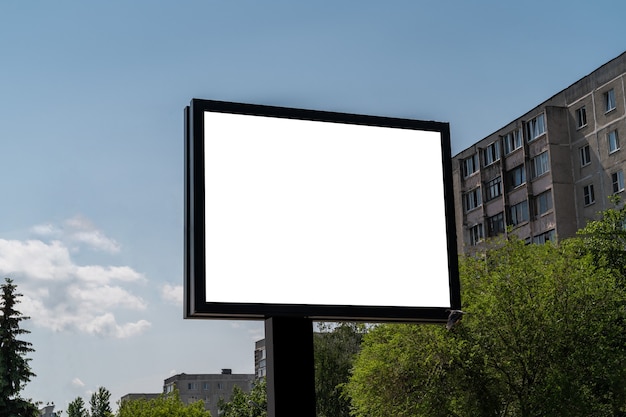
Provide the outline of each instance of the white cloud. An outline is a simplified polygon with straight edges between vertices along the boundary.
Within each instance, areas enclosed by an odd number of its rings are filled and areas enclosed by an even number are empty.
[[[105,267],[97,265],[91,265],[87,266],[75,266],[75,274],[81,277],[82,280],[94,283],[105,284],[114,281],[122,281],[126,282],[139,281],[145,281],[143,275],[135,271],[131,268],[127,266],[118,267],[114,266]]]
[[[82,216],[79,215],[65,221],[65,225],[69,236],[73,241],[86,244],[92,248],[92,249],[101,250],[112,253],[116,253],[120,251],[120,245],[115,240],[108,237],[94,226],[91,221]]]
[[[79,245],[83,244],[91,249],[113,253],[118,253],[121,248],[118,242],[107,236],[100,230],[95,227],[93,223],[83,216],[77,215],[65,221],[61,228],[49,223],[36,225],[31,228],[31,232],[40,237],[47,238],[53,237],[57,239],[78,244]]]
[[[80,286],[75,284],[68,287],[67,294],[84,309],[88,309],[93,305],[98,305],[100,309],[108,310],[113,307],[123,307],[128,309],[143,310],[146,308],[146,303],[139,297],[132,295],[126,290],[118,286],[111,286],[107,285],[99,286]]]
[[[119,244],[115,241],[106,237],[99,231],[78,231],[74,233],[73,232],[72,237],[75,241],[85,243],[95,249],[99,249],[105,251],[113,253],[119,252],[120,248]]]
[[[76,377],[72,379],[71,384],[73,386],[79,388],[81,388],[85,386],[85,384],[80,378]]]
[[[163,300],[169,303],[177,305],[183,305],[183,285],[176,285],[164,284],[161,289],[161,296]]]
[[[30,230],[43,238],[23,241],[0,239],[0,274],[13,278],[23,296],[21,300],[20,311],[31,318],[34,324],[56,331],[79,331],[106,337],[126,338],[139,334],[151,326],[146,320],[123,323],[118,323],[115,314],[119,309],[143,312],[147,306],[146,301],[132,292],[130,285],[147,282],[143,275],[129,266],[78,265],[72,257],[69,245],[77,243],[110,251],[120,247],[112,239],[108,239],[83,217],[74,217],[66,222],[64,227],[60,229],[51,224],[36,226]],[[91,240],[81,233],[90,230],[103,238]],[[72,232],[79,229],[83,232],[77,234]],[[46,241],[45,237],[55,240]]]
[[[89,321],[81,324],[81,329],[85,332],[105,337],[126,338],[142,333],[150,327],[151,323],[145,320],[140,320],[133,323],[127,323],[120,325],[117,323],[115,318],[112,313],[107,313],[93,318]]]
[[[20,241],[0,239],[0,271],[6,274],[10,274],[18,272],[24,274],[29,277],[40,280],[51,280],[66,276],[70,273],[72,266],[68,249],[60,241],[53,241],[49,244],[39,240]]]
[[[43,224],[41,225],[37,225],[32,227],[31,230],[34,234],[46,237],[53,236],[57,236],[61,233],[60,229],[56,228],[54,225],[50,224]]]

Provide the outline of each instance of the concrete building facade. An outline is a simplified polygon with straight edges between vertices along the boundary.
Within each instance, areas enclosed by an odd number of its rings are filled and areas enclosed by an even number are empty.
[[[470,253],[479,248],[484,240],[510,231],[528,242],[539,243],[572,236],[599,212],[612,206],[608,196],[623,194],[626,163],[626,149],[621,151],[620,140],[626,141],[626,56],[625,52],[500,129],[453,157],[453,174],[458,247],[459,253]]]
[[[120,401],[122,402],[126,401],[141,400],[151,400],[159,398],[162,394],[160,393],[130,393],[121,397]]]
[[[245,392],[250,392],[253,386],[255,379],[255,374],[232,374],[231,369],[223,369],[221,374],[187,374],[183,373],[172,376],[164,380],[163,391],[166,394],[178,389],[182,401],[187,404],[195,402],[199,400],[203,400],[206,408],[214,416],[218,416],[218,400],[223,399],[229,401],[234,387],[237,386]]]
[[[54,410],[55,406],[53,402],[52,404],[48,404],[44,407],[40,409],[39,410],[39,416],[42,417],[58,417],[56,412],[55,414]]]
[[[262,339],[255,342],[255,351],[254,355],[255,359],[255,375],[257,379],[261,379],[267,377],[267,364],[265,343],[265,339]]]

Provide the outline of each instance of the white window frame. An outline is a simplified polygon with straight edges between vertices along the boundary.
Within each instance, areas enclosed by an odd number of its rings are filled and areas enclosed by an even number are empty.
[[[468,228],[469,236],[469,245],[474,246],[484,240],[484,234],[483,225],[484,224],[480,223]]]
[[[504,211],[497,214],[488,218],[487,221],[488,236],[495,236],[506,231]],[[492,227],[494,224],[498,224],[498,230]]]
[[[616,194],[624,191],[624,177],[623,170],[619,170],[611,174],[613,193]]]
[[[532,174],[533,179],[538,177],[550,171],[549,157],[547,151],[545,151],[533,158],[531,162]]]
[[[581,167],[588,166],[591,162],[591,157],[590,146],[587,144],[579,149]]]
[[[500,159],[500,141],[495,141],[487,146],[483,151],[483,156],[484,166],[488,166],[494,163]]]
[[[584,105],[583,106],[577,109],[576,111],[577,129],[581,129],[587,125],[586,108]]]
[[[525,200],[521,202],[514,205],[510,206],[509,211],[509,217],[510,225],[517,226],[526,222],[529,221],[528,200]]]
[[[522,129],[518,128],[510,132],[503,136],[504,151],[507,155],[518,149],[522,147],[523,141]]]
[[[545,134],[546,130],[545,114],[541,113],[532,119],[526,124],[527,134],[527,141],[530,142]]]
[[[595,203],[595,195],[594,188],[593,184],[588,184],[583,187],[583,197],[584,205],[587,206],[591,205]]]
[[[539,194],[535,198],[535,212],[537,217],[541,216],[549,212],[553,207],[552,190],[548,190]]]
[[[478,154],[474,154],[467,158],[466,158],[461,161],[463,177],[466,178],[472,175],[478,171],[480,167],[479,166]]]
[[[552,229],[534,237],[533,238],[533,243],[536,244],[544,244],[548,242],[548,241],[552,241],[556,239],[556,234],[555,229]]]
[[[513,168],[513,169],[507,172],[507,180],[509,181],[509,185],[513,188],[516,188],[521,186],[525,184],[526,182],[526,176],[525,167],[523,164]],[[521,181],[519,183],[515,182],[512,181],[513,178],[517,179],[518,175],[514,175],[515,172],[520,172],[521,177]]]
[[[615,90],[612,88],[604,93],[605,111],[605,113],[608,113],[615,109],[616,107]]]
[[[619,138],[618,134],[617,129],[616,129],[609,131],[607,134],[607,142],[608,146],[609,154],[611,154],[619,150],[620,149]]]
[[[502,195],[502,178],[503,177],[499,176],[485,183],[485,201],[490,201]]]
[[[482,206],[482,199],[481,186],[473,189],[463,195],[463,202],[465,213],[476,209]]]

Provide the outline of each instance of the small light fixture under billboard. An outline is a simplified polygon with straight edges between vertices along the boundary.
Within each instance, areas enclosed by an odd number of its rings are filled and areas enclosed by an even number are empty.
[[[186,110],[185,229],[185,317],[261,319],[276,316],[299,316],[322,320],[425,321],[446,322],[448,309],[460,309],[460,302],[453,206],[449,125],[444,123],[194,99]]]

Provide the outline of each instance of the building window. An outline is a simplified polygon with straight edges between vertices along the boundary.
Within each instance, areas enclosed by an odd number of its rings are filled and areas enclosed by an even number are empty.
[[[203,390],[205,390],[206,391],[210,389],[210,384],[208,382],[204,382],[203,385]]]
[[[614,89],[611,89],[605,93],[604,94],[605,108],[605,112],[609,112],[615,109],[616,108],[616,104],[615,95]]]
[[[217,384],[217,389],[219,390],[223,390],[224,388],[224,387],[223,383],[219,382]]]
[[[522,129],[517,129],[503,136],[504,150],[506,155],[514,151],[522,147]]]
[[[580,107],[582,108],[577,109],[576,113],[577,123],[577,128],[581,128],[587,125],[587,121],[586,110],[585,106]]]
[[[585,206],[595,203],[595,199],[594,190],[593,184],[590,184],[583,187],[584,202]]]
[[[544,114],[541,114],[536,117],[528,122],[526,126],[527,134],[527,138],[528,142],[533,140],[545,133],[546,130],[545,125],[545,118]]]
[[[619,140],[617,130],[611,130],[607,135],[607,139],[608,143],[609,153],[612,153],[618,150],[619,150]]]
[[[478,171],[479,167],[478,155],[474,153],[474,155],[470,157],[463,160],[462,163],[462,167],[463,177],[465,178],[469,176]]]
[[[505,229],[504,214],[503,212],[495,215],[487,219],[488,231],[488,236],[495,236],[499,234],[504,233]]]
[[[501,177],[499,176],[485,183],[485,187],[486,201],[489,201],[500,196],[502,194]]]
[[[197,390],[198,388],[198,387],[197,383],[188,383],[187,385],[187,389],[190,390]]]
[[[498,140],[485,148],[483,152],[484,165],[487,166],[494,163],[500,159],[500,144]]]
[[[480,187],[479,187],[463,195],[463,199],[465,211],[467,212],[477,208],[482,204],[481,197],[481,191]]]
[[[580,159],[581,167],[587,165],[591,163],[590,149],[589,145],[584,145],[586,146],[581,147],[579,151],[580,151]]]
[[[624,178],[623,171],[621,170],[612,174],[611,177],[612,179],[613,193],[618,193],[624,191]]]
[[[510,224],[514,226],[518,225],[529,220],[528,206],[528,202],[529,201],[525,200],[522,202],[514,205],[510,207],[509,211],[510,217]]]
[[[473,246],[477,244],[483,240],[483,226],[482,224],[478,224],[469,228],[469,237],[470,245]]]
[[[535,212],[537,216],[541,216],[553,208],[553,202],[551,193],[551,189],[547,191],[540,194],[535,197]]]
[[[532,175],[532,179],[542,175],[550,170],[548,155],[548,152],[546,151],[532,159],[531,163]]]
[[[555,241],[556,235],[555,230],[553,229],[546,232],[536,236],[533,239],[533,243],[538,244],[544,244],[549,241]]]
[[[509,185],[513,188],[517,187],[525,183],[526,179],[525,178],[525,169],[523,164],[519,166],[514,168],[507,173]]]

